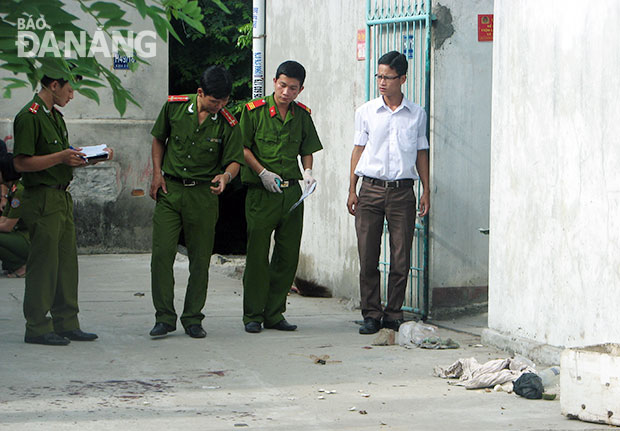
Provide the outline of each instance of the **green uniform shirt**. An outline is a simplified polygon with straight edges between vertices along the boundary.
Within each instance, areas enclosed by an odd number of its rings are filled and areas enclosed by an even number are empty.
[[[48,110],[43,100],[36,94],[30,103],[22,108],[17,115],[14,122],[14,155],[38,156],[55,153],[69,148],[68,132],[62,114],[56,109]],[[32,187],[40,185],[60,185],[68,184],[72,179],[72,167],[64,164],[59,164],[44,170],[35,172],[23,172],[22,181],[25,187]]]
[[[24,189],[23,185],[19,182],[14,185],[9,193],[8,202],[9,202],[6,206],[2,215],[3,216],[10,219],[19,219],[15,226],[13,230],[23,232],[27,231],[22,218],[22,196]]]
[[[181,96],[170,96],[168,101],[164,105],[151,131],[153,136],[165,143],[166,147],[162,164],[162,169],[165,173],[176,177],[201,181],[211,181],[215,175],[220,174],[231,162],[244,163],[243,152],[239,130],[236,119],[227,111],[223,109],[214,116],[210,115],[199,126],[196,99],[196,94]]]
[[[256,99],[247,104],[241,116],[240,127],[244,145],[251,150],[255,157],[264,168],[279,175],[284,180],[299,180],[303,178],[299,165],[297,157],[311,154],[322,149],[321,143],[309,112],[305,107],[295,102],[291,103],[284,122],[279,116],[273,94],[263,99]],[[248,166],[243,166],[241,173],[242,182],[250,184],[262,184],[258,175]]]

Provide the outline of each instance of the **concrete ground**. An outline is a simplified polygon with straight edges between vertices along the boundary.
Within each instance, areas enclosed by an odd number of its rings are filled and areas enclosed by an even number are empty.
[[[493,348],[479,345],[479,336],[440,328],[439,336],[455,338],[462,347],[456,350],[409,350],[399,346],[370,347],[374,336],[361,336],[354,321],[360,318],[359,311],[349,309],[345,301],[290,296],[287,320],[300,326],[293,334],[267,330],[259,334],[245,334],[241,321],[242,288],[233,264],[213,265],[205,318],[206,339],[192,340],[179,329],[165,338],[153,341],[147,334],[155,322],[150,295],[149,255],[99,255],[80,257],[80,315],[82,329],[99,333],[97,342],[72,342],[67,348],[23,344],[24,321],[22,316],[23,280],[0,279],[0,430],[231,430],[235,429],[278,430],[601,430],[611,427],[568,420],[560,414],[560,401],[533,401],[502,392],[468,391],[431,375],[434,365],[448,366],[459,358],[474,357],[480,362],[507,355]],[[186,260],[175,263],[177,307],[180,311],[188,273]],[[465,321],[464,328],[477,325]],[[320,357],[326,364],[314,363]]]

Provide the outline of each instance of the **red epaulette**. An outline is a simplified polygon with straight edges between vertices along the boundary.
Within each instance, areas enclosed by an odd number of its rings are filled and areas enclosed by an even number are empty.
[[[231,127],[234,127],[238,122],[234,116],[227,110],[224,108],[223,107],[220,111]]]
[[[169,95],[167,101],[170,102],[186,102],[190,100],[189,96],[177,95]]]
[[[250,102],[246,104],[247,109],[250,111],[266,104],[266,100],[264,99],[258,99],[260,100],[255,100]]]
[[[305,110],[310,114],[311,114],[311,109],[303,104],[299,102],[296,102],[297,105],[301,107],[301,108]]]
[[[30,106],[29,111],[34,114],[36,114],[40,106],[40,105],[35,102],[32,102],[34,103]]]

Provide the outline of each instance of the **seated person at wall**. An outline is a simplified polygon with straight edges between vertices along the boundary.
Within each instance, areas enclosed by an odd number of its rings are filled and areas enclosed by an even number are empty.
[[[0,140],[0,185],[2,185],[6,182],[13,181],[19,179],[21,175],[15,170],[13,162],[13,154],[8,152],[6,145],[4,141]],[[8,189],[4,189],[3,195],[6,195]],[[7,204],[3,199],[0,205]]]
[[[0,215],[4,211],[8,202],[7,200],[8,196],[9,190],[8,186],[0,181]],[[12,135],[7,137],[5,137],[5,140],[0,139],[0,154],[10,162],[8,163],[12,165],[12,156],[8,154],[8,150],[5,141],[8,137],[12,139]]]
[[[8,203],[0,219],[0,259],[2,262],[2,269],[6,271],[9,278],[24,278],[26,271],[26,262],[28,255],[30,244],[27,230],[21,218],[21,207],[23,187],[20,183],[16,183],[11,186],[10,191],[7,196]]]

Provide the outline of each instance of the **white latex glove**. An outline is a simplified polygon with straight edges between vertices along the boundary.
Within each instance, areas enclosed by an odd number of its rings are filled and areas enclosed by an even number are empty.
[[[259,176],[264,186],[268,191],[276,193],[282,193],[282,191],[279,186],[279,185],[276,181],[282,182],[282,178],[278,175],[265,169],[260,172]]]
[[[317,181],[313,178],[312,173],[312,169],[307,168],[309,169],[305,169],[303,174],[303,178],[305,189],[306,191],[313,184]]]

